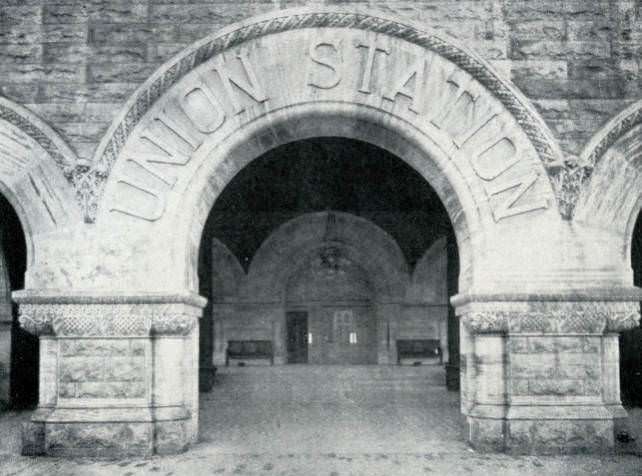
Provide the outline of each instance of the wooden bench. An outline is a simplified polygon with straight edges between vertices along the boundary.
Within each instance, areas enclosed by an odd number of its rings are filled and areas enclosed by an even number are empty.
[[[442,363],[443,358],[439,339],[402,339],[396,341],[397,345],[397,363],[400,364],[403,358],[416,359],[439,358],[439,362]]]
[[[274,362],[274,359],[272,341],[268,340],[231,340],[227,342],[226,361],[226,366],[229,366],[229,359],[248,360],[269,359],[272,366]]]

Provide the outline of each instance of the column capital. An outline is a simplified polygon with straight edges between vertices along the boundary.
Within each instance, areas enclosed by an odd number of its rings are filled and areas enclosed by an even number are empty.
[[[54,335],[64,337],[94,337],[117,336],[124,337],[158,335],[188,335],[194,327],[206,302],[204,298],[193,294],[166,294],[154,293],[130,295],[122,294],[69,294],[46,292],[21,291],[14,293],[13,297],[19,304],[19,320],[23,328],[37,335]]]
[[[640,303],[642,292],[636,288],[624,291],[616,290],[608,293],[594,292],[586,292],[563,293],[552,295],[541,294],[505,295],[457,295],[452,300],[463,323],[472,333],[498,333],[521,334],[525,333],[574,334],[602,334],[612,332],[620,332],[638,327],[640,319]]]

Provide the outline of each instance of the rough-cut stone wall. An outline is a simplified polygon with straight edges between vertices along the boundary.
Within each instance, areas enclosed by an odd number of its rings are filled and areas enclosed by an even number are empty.
[[[29,107],[55,127],[83,159],[89,160],[119,107],[155,69],[187,45],[229,24],[254,15],[290,7],[335,5],[358,6],[378,9],[454,35],[464,44],[476,50],[532,99],[556,135],[567,154],[578,154],[585,142],[606,120],[642,94],[640,68],[642,41],[642,9],[640,0],[473,0],[452,2],[442,0],[392,1],[212,0],[93,0],[89,1],[55,0],[3,0],[0,10],[0,94]]]

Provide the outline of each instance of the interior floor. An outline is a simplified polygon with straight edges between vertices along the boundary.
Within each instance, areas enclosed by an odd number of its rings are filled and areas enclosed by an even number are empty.
[[[287,365],[286,366],[224,367],[217,372],[216,383],[210,393],[201,395],[200,424],[201,441],[223,453],[254,453],[411,452],[435,451],[456,446],[467,447],[463,438],[458,394],[446,390],[444,370],[441,366],[337,366]]]

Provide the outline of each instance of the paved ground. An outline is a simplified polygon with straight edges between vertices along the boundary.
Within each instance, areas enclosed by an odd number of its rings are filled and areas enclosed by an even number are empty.
[[[174,476],[191,475],[324,475],[328,476],[429,475],[603,475],[642,476],[642,458],[634,455],[553,457],[519,457],[479,454],[468,448],[462,436],[456,395],[445,390],[441,369],[423,367],[289,367],[223,369],[212,393],[202,396],[201,441],[191,450],[183,455],[115,462],[84,460],[69,461],[50,458],[27,458],[18,456],[20,423],[27,418],[26,414],[4,414],[0,420],[0,475],[115,475],[124,476],[147,475]],[[642,434],[642,412],[633,412],[638,431]]]

